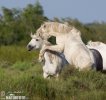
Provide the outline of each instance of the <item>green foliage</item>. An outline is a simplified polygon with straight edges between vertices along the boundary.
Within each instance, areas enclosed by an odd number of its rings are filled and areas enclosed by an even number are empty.
[[[26,48],[24,47],[12,46],[1,46],[0,49],[0,92],[4,90],[7,94],[10,90],[10,92],[19,91],[23,91],[25,95],[31,99],[32,100],[74,100],[72,99],[78,100],[76,99],[83,100],[105,100],[106,96],[106,75],[102,73],[94,71],[80,71],[80,72],[76,69],[75,69],[71,66],[66,66],[62,71],[57,81],[55,78],[48,79],[44,79],[42,73],[43,75],[42,69],[42,65],[38,63],[37,58],[38,60],[38,52],[36,51],[30,52],[26,51]]]
[[[29,34],[32,30],[32,32],[36,32],[36,29],[40,26],[43,21],[47,20],[48,19],[44,16],[44,12],[42,7],[38,1],[36,3],[32,5],[32,4],[27,5],[26,8],[22,9],[18,9],[14,8],[10,9],[5,7],[2,7],[2,13],[3,13],[1,18],[0,21],[0,45],[4,45],[17,44],[22,44],[22,45],[28,42],[29,40]]]
[[[13,20],[13,14],[12,10],[4,7],[2,7],[3,15],[4,19],[2,19],[6,22],[14,21]]]
[[[87,26],[91,29],[95,31],[95,35],[94,40],[97,41],[95,40],[106,42],[106,23],[105,22],[99,23],[100,22],[95,22],[91,24],[87,24]]]
[[[27,26],[25,27],[29,28],[29,31],[33,30],[32,31],[36,32],[35,31],[41,24],[45,19],[43,15],[44,11],[43,13],[43,9],[39,2],[37,0],[36,4],[32,5],[33,4],[29,4],[26,8],[25,7],[23,12],[22,15],[22,19],[25,23]],[[31,29],[32,30],[30,30],[30,29]]]
[[[24,62],[24,60],[27,61],[32,61],[36,62],[37,60],[38,52],[36,51],[37,52],[32,51],[34,52],[28,52],[26,47],[22,47],[12,46],[1,46],[0,49],[0,64],[2,64],[2,66],[4,61],[4,65],[6,64],[10,64],[10,65],[18,61],[19,62]],[[36,59],[35,57],[36,55]]]
[[[27,61],[22,61],[24,62],[20,61],[17,61],[17,62],[13,64],[11,68],[16,70],[25,71],[23,70],[28,70],[33,64]]]
[[[55,45],[56,43],[56,37],[52,36],[48,39],[49,42]]]
[[[5,7],[2,7],[2,13],[3,13],[1,17],[0,18],[0,45],[10,45],[14,44],[25,45],[29,40],[29,34],[32,30],[33,33],[36,33],[36,31],[44,21],[48,20],[48,18],[44,16],[44,13],[43,8],[40,4],[38,0],[35,4],[29,4],[23,9],[18,9],[14,8],[10,9]],[[56,17],[55,16],[53,21],[62,22],[68,22],[69,24],[74,26],[81,31],[82,35],[82,39],[86,44],[89,40],[98,41],[106,42],[106,33],[105,35],[106,29],[106,24],[105,22],[99,23],[100,22],[95,22],[88,24],[84,24],[79,21],[76,19],[66,18],[60,19]],[[55,44],[55,40],[54,38],[50,38],[49,41],[50,41],[54,44]]]
[[[0,69],[0,80],[1,84],[0,86],[0,90],[3,90],[7,92],[10,91],[24,91],[25,95],[27,95],[31,100],[35,100],[35,98],[39,98],[40,100],[44,99],[51,100],[68,100],[78,99],[83,100],[87,99],[86,100],[94,99],[92,100],[104,100],[106,97],[106,76],[100,73],[93,71],[89,72],[80,72],[77,70],[72,71],[69,75],[65,76],[63,75],[57,80],[53,79],[47,80],[43,79],[42,75],[42,71],[38,72],[37,73],[39,66],[38,68],[37,64],[34,66],[30,67],[26,70],[20,70],[20,71],[16,69],[17,70],[5,69]],[[39,69],[40,71],[41,69],[41,68]],[[61,72],[64,73],[64,72],[65,71]],[[63,78],[66,77],[66,79]],[[69,71],[68,69],[67,71]]]

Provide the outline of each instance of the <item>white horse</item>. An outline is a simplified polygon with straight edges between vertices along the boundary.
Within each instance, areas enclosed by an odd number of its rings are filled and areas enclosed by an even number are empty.
[[[58,77],[60,72],[61,72],[61,71],[63,67],[63,65],[64,67],[66,63],[67,65],[67,61],[65,59],[64,55],[59,53],[48,50],[47,50],[44,55],[44,59],[43,70],[43,76],[44,78],[48,78],[50,76],[54,76]],[[27,46],[29,51],[33,49],[41,49],[47,46],[53,45],[49,42],[45,41],[40,37],[35,35],[31,35],[32,39]]]
[[[89,41],[87,44],[88,49],[89,48],[98,50],[102,56],[103,60],[103,70],[106,70],[106,44],[101,42],[95,41],[97,42]]]
[[[64,54],[66,59],[70,65],[73,65],[80,70],[87,69],[87,70],[91,69],[92,65],[93,67],[95,62],[94,60],[94,56],[93,54],[83,42],[81,38],[81,34],[79,30],[78,31],[75,27],[69,26],[68,25],[56,22],[45,22],[45,23],[41,25],[41,26],[37,31],[36,35],[41,37],[42,39],[47,40],[49,37],[54,36],[56,37],[56,45],[48,46],[47,46],[43,49],[41,51],[39,57],[41,61],[44,54],[45,50],[50,50],[62,53]]]

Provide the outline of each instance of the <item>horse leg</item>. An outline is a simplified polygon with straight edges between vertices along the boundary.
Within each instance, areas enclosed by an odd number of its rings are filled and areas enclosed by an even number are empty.
[[[39,58],[39,60],[41,63],[44,58],[44,54],[46,50],[54,51],[57,52],[62,53],[64,49],[63,45],[55,45],[51,46],[47,46],[40,51]]]

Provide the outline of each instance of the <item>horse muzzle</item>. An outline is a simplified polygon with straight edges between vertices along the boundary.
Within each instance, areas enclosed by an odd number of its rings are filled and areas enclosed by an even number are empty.
[[[30,45],[27,46],[28,51],[34,50],[33,49],[34,47]]]

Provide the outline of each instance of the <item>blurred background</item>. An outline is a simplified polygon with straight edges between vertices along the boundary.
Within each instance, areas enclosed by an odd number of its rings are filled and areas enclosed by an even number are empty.
[[[51,1],[47,0],[48,1],[42,0],[20,0],[16,1],[12,0],[0,0],[0,45],[15,45],[13,44],[26,45],[29,41],[30,39],[29,34],[31,31],[35,33],[37,28],[39,28],[41,24],[45,21],[49,20],[61,22],[67,22],[80,30],[82,34],[82,38],[85,43],[89,40],[106,42],[106,19],[106,15],[105,11],[106,7],[105,5],[106,1],[104,0],[100,1],[102,0],[95,1],[97,0],[78,0],[80,1],[74,0],[67,1],[65,0],[55,0]]]

